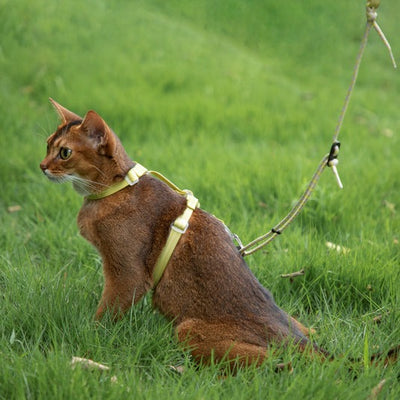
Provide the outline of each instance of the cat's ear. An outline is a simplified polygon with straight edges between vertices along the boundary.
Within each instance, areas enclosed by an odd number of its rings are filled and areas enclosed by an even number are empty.
[[[83,121],[80,126],[80,130],[84,132],[90,140],[95,148],[102,154],[109,156],[111,156],[114,154],[116,143],[115,137],[111,130],[105,122],[96,112],[91,110],[87,112],[85,116]]]
[[[64,124],[67,124],[74,121],[81,120],[82,120],[82,118],[76,114],[70,111],[61,105],[51,98],[49,98],[50,101],[54,107],[61,119]]]

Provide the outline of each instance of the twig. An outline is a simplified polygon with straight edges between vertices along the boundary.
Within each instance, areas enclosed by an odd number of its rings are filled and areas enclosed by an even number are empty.
[[[369,24],[374,28],[386,47],[388,51],[394,68],[396,69],[397,67],[396,63],[391,47],[382,30],[376,21],[377,15],[376,9],[378,8],[380,4],[380,0],[369,0],[366,7],[367,17],[368,24]]]
[[[286,362],[288,363],[278,363],[275,367],[275,371],[276,373],[284,371],[288,371],[290,375],[291,374],[292,374],[294,370],[291,362]]]
[[[301,276],[305,274],[305,272],[304,268],[296,272],[286,274],[282,274],[281,277],[282,278],[289,278],[291,279],[296,277]]]
[[[369,397],[368,396],[368,400],[373,400],[377,399],[379,394],[382,390],[383,387],[386,382],[386,379],[383,379],[373,388]]]
[[[10,213],[14,213],[22,210],[22,207],[19,205],[12,205],[14,206],[9,206],[7,209],[8,212]]]
[[[330,249],[335,250],[339,253],[346,254],[350,251],[350,249],[343,246],[338,245],[334,243],[328,241],[324,244]]]
[[[73,357],[71,362],[71,366],[74,367],[77,365],[79,365],[83,368],[90,370],[95,370],[106,371],[110,369],[109,367],[89,359],[78,357]]]
[[[390,311],[388,311],[382,314],[380,314],[374,317],[372,320],[375,324],[380,324],[382,321],[382,319],[390,314]]]
[[[171,365],[169,367],[171,371],[178,373],[176,374],[182,375],[185,371],[185,367],[180,365],[181,366],[177,366]]]

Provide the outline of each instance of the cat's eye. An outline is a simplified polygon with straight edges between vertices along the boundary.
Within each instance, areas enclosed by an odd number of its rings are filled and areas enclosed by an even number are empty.
[[[64,147],[63,146],[60,150],[59,154],[61,159],[63,160],[67,160],[71,156],[72,152],[72,150],[68,148]]]

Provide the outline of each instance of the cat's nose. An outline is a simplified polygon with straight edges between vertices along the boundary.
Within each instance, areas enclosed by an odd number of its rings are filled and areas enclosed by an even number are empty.
[[[44,162],[46,161],[42,161],[40,164],[40,168],[44,173],[45,171],[48,167],[47,163]]]

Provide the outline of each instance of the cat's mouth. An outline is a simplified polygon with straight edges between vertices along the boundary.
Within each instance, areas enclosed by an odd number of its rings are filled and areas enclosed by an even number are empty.
[[[43,172],[49,180],[55,183],[63,183],[72,182],[75,190],[80,194],[84,196],[91,194],[93,190],[98,190],[98,187],[104,186],[107,187],[106,185],[102,185],[79,177],[79,176],[67,174],[56,174],[52,172],[47,169],[46,168]]]
[[[57,183],[63,183],[71,181],[71,177],[70,176],[65,174],[61,175],[58,175],[51,172],[47,169],[43,171],[47,178],[51,181]]]

